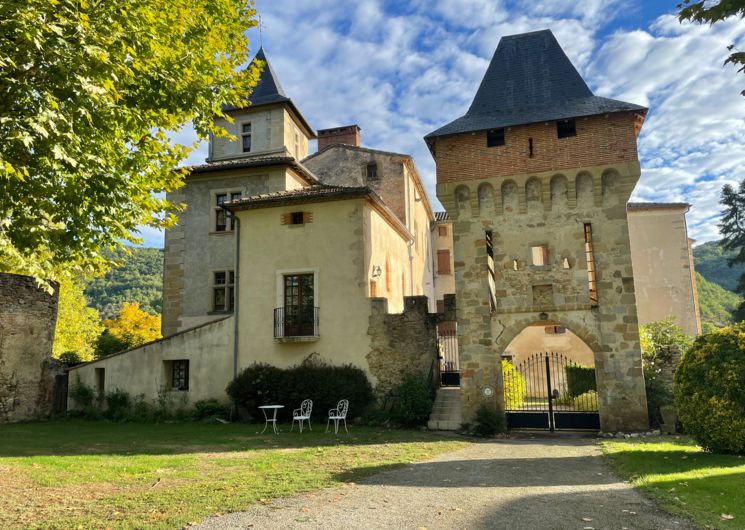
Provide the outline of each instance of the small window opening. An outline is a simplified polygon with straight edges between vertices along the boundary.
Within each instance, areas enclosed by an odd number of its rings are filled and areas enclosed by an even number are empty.
[[[234,286],[235,278],[234,271],[220,271],[214,272],[213,281],[213,311],[234,311]]]
[[[304,217],[303,212],[292,212],[291,215],[291,224],[295,225],[300,224],[304,224]]]
[[[367,179],[370,180],[376,180],[378,177],[377,168],[377,164],[373,163],[367,165]]]
[[[172,390],[185,391],[189,389],[189,360],[174,360],[172,363]]]
[[[217,205],[216,214],[215,231],[221,232],[222,231],[226,231],[228,225],[226,213],[220,206],[226,202],[227,202],[228,194],[216,194],[216,207]]]
[[[103,395],[105,390],[105,368],[96,368],[95,371],[96,390],[99,395]]]
[[[519,269],[519,265],[518,260],[514,259],[512,261],[512,266],[514,271],[520,270]]]
[[[532,262],[534,266],[547,266],[549,263],[549,251],[548,247],[544,246],[532,246],[531,249],[532,258]]]
[[[447,236],[448,234],[447,226],[439,226],[439,236]]]
[[[242,126],[242,148],[243,152],[251,152],[251,142],[252,128],[251,123],[243,123]]]
[[[530,138],[529,139],[529,157],[532,158],[534,157],[533,146],[533,141],[532,137]]]
[[[485,239],[487,259],[487,276],[489,295],[489,303],[491,311],[495,312],[497,308],[496,299],[495,269],[494,264],[493,233],[490,229],[489,230],[485,232]]]
[[[558,138],[564,138],[569,137],[576,136],[575,119],[568,119],[566,120],[561,120],[557,121],[557,134]]]
[[[569,261],[567,257],[563,258],[563,268],[566,269],[570,269],[571,267],[571,266]]]
[[[593,308],[598,307],[597,279],[596,276],[596,266],[594,258],[594,254],[592,238],[592,228],[590,223],[585,223],[584,226],[585,246],[586,254],[588,277],[588,282],[590,305]]]
[[[505,145],[505,141],[504,128],[498,129],[492,129],[487,131],[487,147],[501,146]]]
[[[544,330],[546,334],[566,334],[566,328],[563,326],[545,326]]]

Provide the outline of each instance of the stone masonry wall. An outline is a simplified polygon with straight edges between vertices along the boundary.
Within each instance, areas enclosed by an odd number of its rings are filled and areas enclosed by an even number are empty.
[[[540,313],[547,313],[546,321],[563,325],[580,337],[595,353],[601,427],[603,431],[647,429],[647,415],[625,205],[640,174],[639,163],[593,166],[558,172],[550,171],[512,175],[508,178],[472,178],[467,172],[459,182],[441,182],[438,156],[438,197],[453,220],[459,350],[461,373],[461,396],[465,421],[470,421],[481,402],[485,385],[495,388],[492,405],[503,410],[501,356],[510,341],[529,325],[543,320]],[[598,307],[591,307],[584,233],[585,223],[591,225],[597,281]],[[492,230],[495,310],[490,307],[485,231]],[[533,265],[531,248],[535,246],[547,247],[548,261],[547,265]]]
[[[445,295],[445,313],[429,313],[427,296],[404,297],[404,312],[400,314],[388,314],[387,299],[375,298],[371,300],[371,312],[368,334],[370,336],[371,350],[366,356],[370,372],[377,380],[376,390],[380,396],[388,394],[400,384],[405,373],[410,372],[419,373],[424,376],[428,374],[437,353],[436,324],[441,321],[454,319],[455,299],[453,295]]]
[[[52,405],[52,391],[56,365],[51,358],[57,314],[58,294],[58,284],[53,284],[54,293],[50,294],[38,288],[33,278],[12,274],[0,273],[0,423],[49,417]]]

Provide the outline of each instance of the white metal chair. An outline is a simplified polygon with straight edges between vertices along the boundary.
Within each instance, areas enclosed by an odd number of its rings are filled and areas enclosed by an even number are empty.
[[[302,434],[303,426],[303,422],[307,420],[309,429],[312,430],[310,419],[313,403],[311,399],[306,399],[301,403],[301,407],[293,410],[293,419],[292,421],[291,432],[294,427],[294,423],[297,421],[299,424],[299,430]]]
[[[348,435],[348,430],[346,424],[346,417],[349,406],[349,400],[343,399],[338,402],[336,409],[330,409],[328,415],[327,426],[326,433],[329,429],[330,420],[335,422],[335,434],[338,433],[338,428],[340,420],[344,422],[345,431],[346,431]]]

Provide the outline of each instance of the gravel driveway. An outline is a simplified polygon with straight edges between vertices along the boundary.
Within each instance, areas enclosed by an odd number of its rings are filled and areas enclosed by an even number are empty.
[[[197,528],[210,529],[275,529],[280,528],[367,529],[537,529],[695,529],[690,522],[667,514],[628,485],[615,477],[603,463],[594,438],[562,435],[519,435],[513,439],[484,442],[400,469],[379,473],[358,484],[344,486],[272,501],[266,505],[253,505],[248,511],[208,518]]]

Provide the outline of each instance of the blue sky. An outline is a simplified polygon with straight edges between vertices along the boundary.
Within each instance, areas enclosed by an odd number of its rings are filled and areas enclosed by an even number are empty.
[[[643,174],[631,200],[687,202],[693,206],[687,216],[690,236],[702,242],[718,238],[719,191],[725,183],[735,184],[745,177],[745,122],[745,98],[738,93],[745,87],[745,76],[736,73],[733,66],[722,67],[729,43],[745,50],[745,22],[733,19],[710,26],[679,24],[675,15],[677,2],[589,0],[412,0],[408,2],[375,0],[339,1],[256,0],[256,8],[262,19],[264,48],[285,90],[316,130],[355,123],[361,127],[363,146],[412,154],[435,206],[435,166],[422,138],[425,134],[462,115],[468,107],[501,36],[549,28],[595,94],[651,107],[638,143]],[[162,247],[162,233],[144,229],[145,245]],[[184,163],[203,164],[207,151],[203,143]],[[259,47],[259,31],[253,28],[250,33],[252,56]],[[188,145],[196,138],[188,128],[176,139]]]

